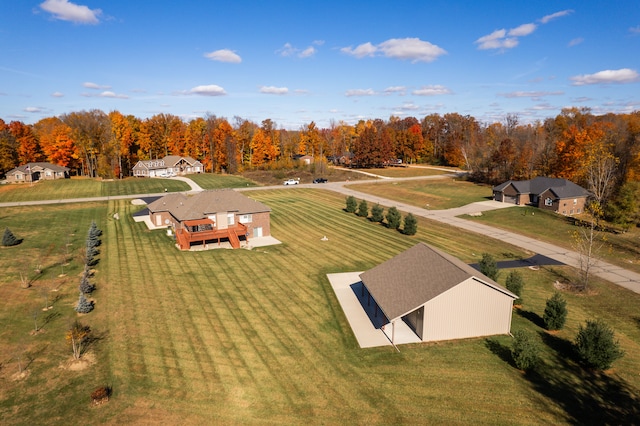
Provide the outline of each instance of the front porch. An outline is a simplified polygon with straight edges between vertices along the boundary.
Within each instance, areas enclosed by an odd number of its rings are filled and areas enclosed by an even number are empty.
[[[180,229],[176,229],[176,242],[181,250],[188,250],[194,245],[200,244],[204,246],[208,244],[215,244],[220,245],[224,242],[228,242],[233,249],[240,248],[240,241],[247,239],[247,228],[244,224],[238,223],[231,225],[223,229],[216,229],[214,222],[210,219],[202,219],[182,222]]]

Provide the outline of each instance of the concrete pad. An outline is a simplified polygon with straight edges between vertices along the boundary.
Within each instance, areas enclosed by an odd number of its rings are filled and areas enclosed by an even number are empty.
[[[362,348],[390,346],[392,337],[395,344],[419,343],[420,340],[404,321],[399,320],[395,322],[395,326],[386,322],[381,312],[374,314],[374,301],[368,304],[367,295],[361,297],[362,284],[359,276],[363,272],[328,274],[327,276],[359,345]]]

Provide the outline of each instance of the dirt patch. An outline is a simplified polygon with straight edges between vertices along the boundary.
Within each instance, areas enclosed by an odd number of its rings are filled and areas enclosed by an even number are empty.
[[[60,368],[71,371],[81,371],[86,369],[96,363],[96,359],[94,353],[89,352],[85,354],[79,359],[71,359],[64,362],[60,365]]]
[[[23,370],[22,372],[18,372],[11,375],[11,380],[14,381],[20,381],[26,379],[30,374],[29,370]]]
[[[570,292],[575,294],[592,295],[598,295],[597,291],[590,289],[586,289],[581,285],[571,283],[567,283],[561,282],[556,280],[554,284],[554,288],[558,290]]]

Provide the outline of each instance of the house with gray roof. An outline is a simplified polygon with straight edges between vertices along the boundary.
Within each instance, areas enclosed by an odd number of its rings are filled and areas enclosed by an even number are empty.
[[[366,295],[376,306],[375,312],[383,317],[382,324],[388,324],[391,328],[392,344],[396,322],[402,321],[409,325],[421,341],[437,341],[477,337],[510,333],[513,302],[518,297],[475,269],[456,258],[424,243],[420,243],[393,258],[361,274],[363,296]]]
[[[253,238],[266,237],[270,235],[270,216],[271,208],[232,189],[202,191],[194,195],[187,195],[180,193],[170,193],[148,204],[149,221],[153,226],[171,228],[176,238],[176,245],[183,250],[188,250],[195,246],[204,246],[228,242],[234,248],[239,248],[242,241],[248,241]]]
[[[510,180],[494,187],[493,190],[494,200],[501,202],[510,203],[518,205],[529,205],[537,207],[541,209],[548,210],[565,215],[571,215],[583,213],[588,198],[590,194],[587,190],[572,182],[566,179],[542,177],[537,177],[533,179],[521,181],[514,181]]]
[[[69,178],[69,168],[46,162],[31,162],[15,168],[6,173],[6,180],[10,183],[14,183],[35,182],[41,180],[52,180]]]
[[[175,175],[181,175],[199,173],[204,172],[204,167],[201,162],[188,156],[185,157],[173,155],[168,155],[161,159],[145,160],[141,160],[136,163],[132,169],[133,176],[138,177],[167,177]]]

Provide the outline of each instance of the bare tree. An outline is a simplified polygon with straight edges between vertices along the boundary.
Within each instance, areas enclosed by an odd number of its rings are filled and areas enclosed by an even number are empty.
[[[595,265],[597,261],[597,256],[603,247],[605,242],[597,228],[598,218],[601,217],[601,209],[597,201],[593,201],[588,207],[590,217],[587,223],[579,227],[573,234],[573,245],[579,257],[580,283],[583,291],[587,291],[592,269]]]

